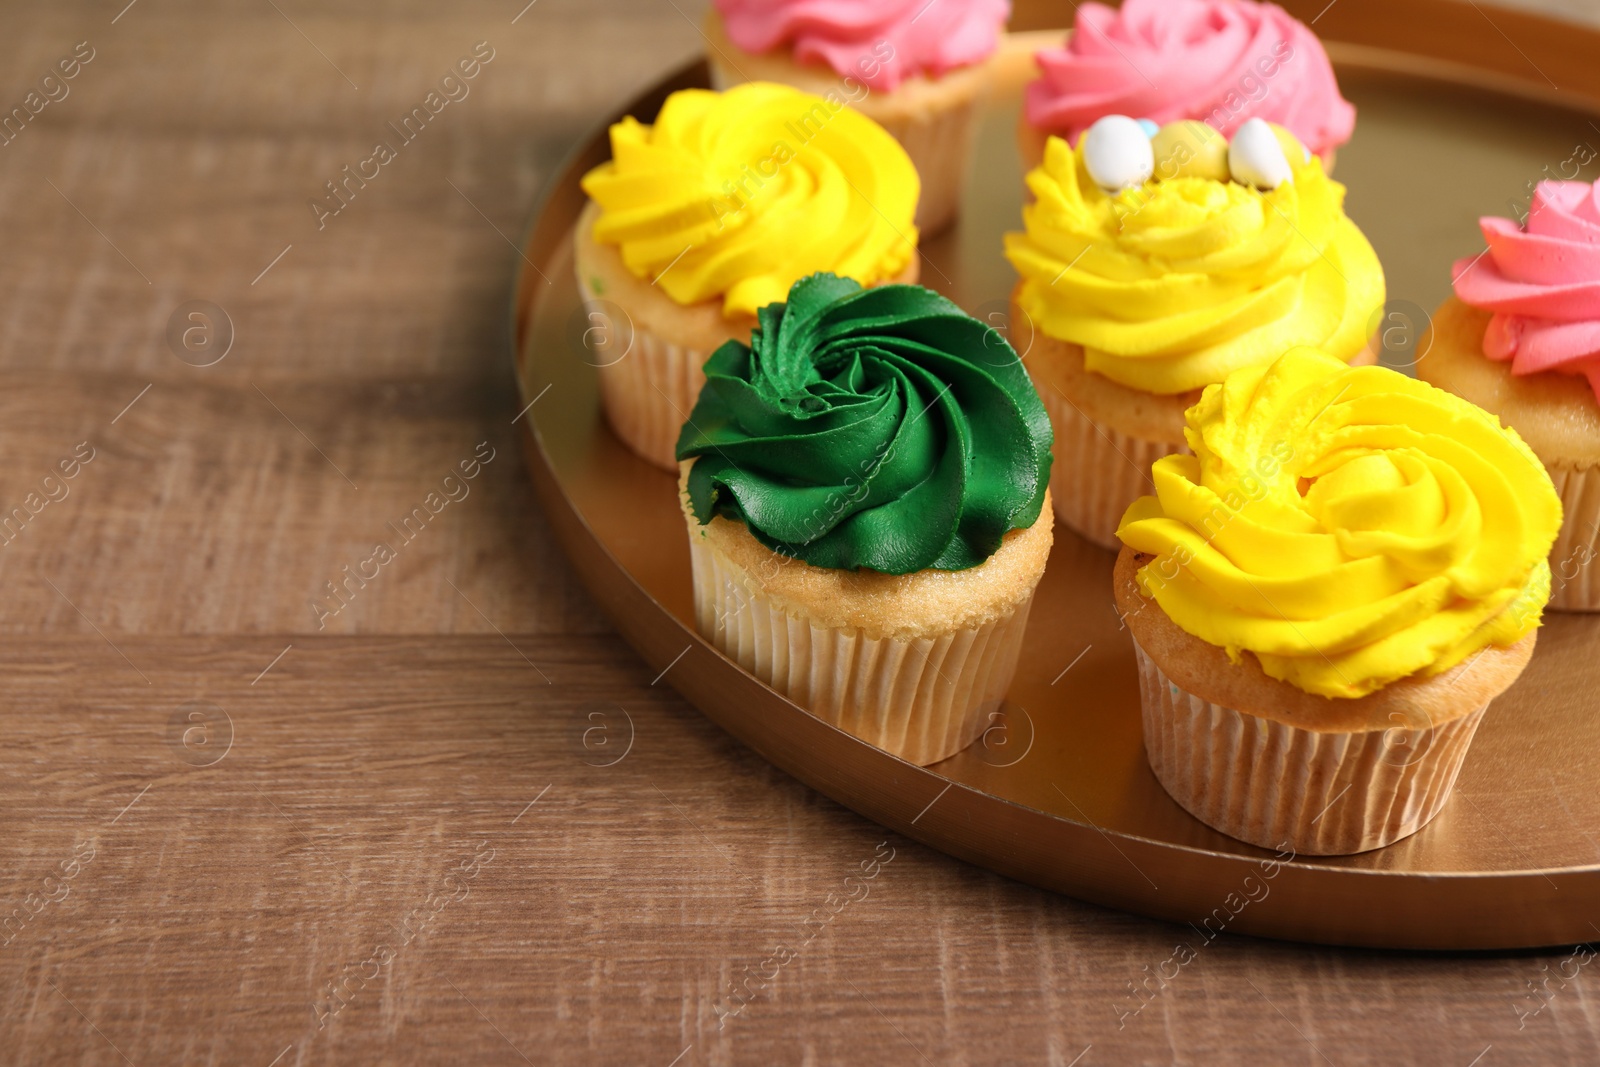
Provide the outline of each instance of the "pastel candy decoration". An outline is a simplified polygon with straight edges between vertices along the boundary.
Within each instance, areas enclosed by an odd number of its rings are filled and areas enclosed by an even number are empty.
[[[1230,179],[1228,160],[1228,144],[1225,136],[1203,123],[1191,119],[1167,124],[1151,140],[1156,162],[1155,176],[1162,181],[1184,176],[1225,182]]]
[[[1229,171],[1233,180],[1241,184],[1262,189],[1274,189],[1293,176],[1285,151],[1274,130],[1264,119],[1252,118],[1241,126],[1229,145],[1228,158]]]
[[[1082,143],[1084,164],[1091,178],[1103,189],[1112,192],[1141,185],[1153,175],[1155,160],[1150,138],[1139,122],[1126,116],[1112,115],[1099,119],[1085,132]]]
[[[1292,132],[1280,125],[1269,122],[1268,124],[1272,129],[1285,155],[1291,162],[1291,168],[1302,165],[1310,160],[1312,154],[1309,148],[1299,142]]]

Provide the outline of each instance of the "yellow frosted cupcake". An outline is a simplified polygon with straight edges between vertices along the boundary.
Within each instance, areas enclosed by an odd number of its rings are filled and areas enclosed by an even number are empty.
[[[1117,522],[1129,502],[1148,490],[1151,462],[1184,447],[1184,412],[1205,388],[1238,369],[1266,363],[1294,345],[1316,345],[1346,363],[1375,362],[1367,341],[1385,296],[1382,270],[1368,242],[1342,211],[1344,192],[1287,132],[1252,118],[1227,143],[1199,123],[1170,123],[1152,138],[1132,119],[1113,115],[1094,124],[1074,149],[1058,137],[1049,139],[1044,165],[1027,176],[1035,201],[1024,209],[1025,232],[1006,234],[1006,253],[1022,278],[1013,296],[1013,314],[1031,319],[1036,339],[1027,361],[1054,423],[1058,451],[1051,490],[1059,518],[1090,540],[1114,548]]]
[[[748,338],[758,308],[782,300],[794,281],[816,271],[831,271],[867,285],[917,279],[917,230],[912,221],[920,184],[906,153],[884,130],[858,113],[782,85],[751,83],[723,93],[688,89],[670,95],[652,126],[627,118],[611,128],[612,159],[586,175],[582,184],[591,201],[580,216],[573,241],[580,292],[593,308],[609,301],[627,321],[595,335],[603,407],[615,432],[633,451],[662,469],[676,470],[672,448],[705,379],[700,368],[708,354],[726,340]]]
[[[1310,854],[1343,854],[1381,847],[1421,829],[1447,801],[1468,746],[1490,701],[1514,682],[1528,661],[1550,588],[1549,550],[1561,523],[1561,505],[1541,463],[1513,429],[1450,393],[1382,367],[1353,367],[1313,349],[1297,348],[1270,364],[1243,368],[1207,390],[1185,418],[1192,455],[1165,456],[1152,469],[1156,493],[1132,504],[1122,522],[1114,592],[1137,645],[1147,757],[1159,781],[1178,803],[1209,826],[1252,844]]]
[[[977,106],[990,87],[998,45],[1010,10],[1007,0],[749,0],[714,0],[705,28],[714,83],[720,88],[754,80],[788,83],[822,98],[842,101],[882,125],[905,147],[924,182],[916,222],[925,235],[937,234],[956,218],[975,131]]]
[[[989,725],[1013,678],[1032,597],[1051,547],[1049,421],[1019,360],[1000,335],[926,288],[896,285],[864,290],[852,280],[821,274],[797,282],[785,303],[764,307],[749,346],[729,341],[706,363],[707,382],[678,442],[683,506],[689,530],[698,629],[731,659],[823,720],[913,763],[931,764],[965,748]]]
[[[1493,412],[1518,431],[1546,466],[1560,494],[1566,517],[1550,559],[1553,575],[1552,610],[1600,611],[1600,416],[1600,186],[1582,182],[1551,181],[1537,185],[1525,223],[1490,216],[1479,221],[1488,246],[1482,254],[1457,261],[1453,269],[1455,295],[1436,311],[1429,335],[1419,340],[1418,376]]]

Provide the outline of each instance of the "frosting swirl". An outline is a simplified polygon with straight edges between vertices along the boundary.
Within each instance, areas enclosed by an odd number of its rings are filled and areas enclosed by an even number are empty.
[[[858,78],[876,91],[894,91],[906,78],[920,74],[936,77],[951,70],[986,60],[994,51],[1011,7],[1008,0],[859,0],[714,0],[729,39],[747,53],[762,53],[787,45],[798,62],[826,64],[841,76]]]
[[[582,188],[602,208],[593,238],[619,247],[624,264],[636,277],[652,279],[676,303],[688,305],[722,297],[725,317],[749,316],[764,304],[781,301],[795,280],[824,269],[870,285],[902,273],[916,251],[913,219],[920,187],[917,173],[902,147],[879,125],[845,105],[772,83],[747,83],[723,93],[694,89],[673,92],[650,127],[630,117],[611,127],[612,160],[587,173]]]
[[[1488,217],[1479,219],[1488,254],[1460,259],[1453,265],[1454,291],[1463,302],[1493,312],[1482,347],[1488,358],[1511,362],[1513,375],[1528,375],[1550,370],[1585,376],[1600,400],[1600,185],[1567,181],[1544,181],[1536,185],[1525,229],[1511,219]]]
[[[1318,159],[1292,164],[1293,178],[1268,191],[1204,178],[1186,177],[1155,179],[1117,194],[1104,193],[1089,177],[1082,155],[1057,137],[1049,139],[1043,166],[1027,175],[1037,201],[1024,208],[1025,232],[1006,234],[1006,254],[1023,279],[1017,302],[1045,334],[1083,346],[1086,367],[1126,386],[1157,394],[1176,394],[1218,382],[1239,367],[1264,362],[1297,345],[1318,345],[1342,360],[1352,359],[1367,344],[1372,317],[1386,298],[1382,270],[1369,243],[1343,212],[1344,186],[1327,178]]]
[[[1383,367],[1350,367],[1315,349],[1297,348],[1270,364],[1246,368],[1209,389],[1187,413],[1186,437],[1195,454],[1166,456],[1152,467],[1156,493],[1131,504],[1117,533],[1128,547],[1157,557],[1138,571],[1138,583],[1182,629],[1238,657],[1249,650],[1268,675],[1318,695],[1355,698],[1405,677],[1441,673],[1487,645],[1511,646],[1536,627],[1550,590],[1549,552],[1561,523],[1561,506],[1545,468],[1518,435],[1489,414],[1452,394]]]
[[[1036,57],[1042,75],[1026,91],[1026,118],[1036,128],[1063,135],[1075,143],[1079,133],[1104,115],[1117,114],[1149,118],[1160,124],[1183,119],[1203,120],[1227,136],[1248,118],[1259,117],[1287,128],[1314,153],[1325,156],[1349,139],[1354,125],[1354,107],[1341,97],[1327,55],[1312,31],[1276,5],[1234,0],[1128,0],[1117,10],[1089,1],[1078,7],[1075,30],[1062,48],[1043,50]]]
[[[763,307],[749,346],[731,340],[705,363],[707,382],[676,446],[679,460],[697,457],[686,484],[691,507],[701,524],[718,514],[744,523],[768,548],[816,566],[906,574],[927,569],[958,570],[978,565],[995,552],[1007,531],[1030,526],[1039,516],[1049,477],[1052,435],[1046,412],[1016,354],[999,334],[938,294],[916,286],[889,285],[863,290],[855,281],[821,273],[797,282],[786,303]]]

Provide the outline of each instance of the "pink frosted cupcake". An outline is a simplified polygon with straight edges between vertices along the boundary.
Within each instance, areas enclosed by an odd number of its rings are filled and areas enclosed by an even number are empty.
[[[1330,62],[1313,32],[1275,4],[1241,0],[1128,0],[1118,10],[1090,1],[1078,8],[1075,30],[1062,47],[1036,53],[1041,76],[1029,86],[1019,140],[1026,167],[1038,166],[1047,136],[1058,135],[1075,145],[1080,134],[1101,117],[1116,114],[1147,118],[1160,126],[1178,120],[1202,120],[1228,138],[1248,119],[1258,117],[1287,129],[1331,170],[1336,148],[1350,139],[1355,117],[1354,107],[1340,95]]]
[[[715,0],[705,26],[714,86],[721,88],[748,81],[779,82],[857,109],[890,132],[905,147],[923,183],[915,222],[926,237],[955,221],[971,148],[976,105],[990,83],[995,52],[1010,8],[1009,0],[770,0]]]
[[[1559,610],[1600,611],[1600,427],[1600,184],[1548,180],[1537,185],[1526,222],[1488,216],[1479,220],[1487,249],[1453,264],[1454,294],[1434,314],[1430,334],[1419,342],[1418,376],[1489,410],[1518,432],[1546,466],[1560,494],[1566,520],[1549,559],[1553,574],[1551,607]]]

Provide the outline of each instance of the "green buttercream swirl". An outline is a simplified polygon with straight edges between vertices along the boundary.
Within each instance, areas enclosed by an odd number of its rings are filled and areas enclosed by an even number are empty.
[[[698,457],[688,479],[689,506],[702,525],[718,514],[744,523],[765,546],[812,565],[903,574],[929,569],[958,570],[978,565],[996,551],[1006,531],[1030,526],[1040,513],[1050,471],[1051,426],[1038,396],[1015,352],[1001,335],[935,292],[916,286],[890,285],[864,289],[852,279],[818,273],[794,283],[786,302],[762,307],[749,345],[729,340],[704,365],[707,381],[676,445],[679,460]]]

